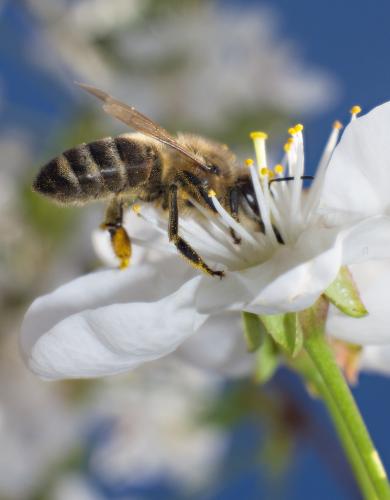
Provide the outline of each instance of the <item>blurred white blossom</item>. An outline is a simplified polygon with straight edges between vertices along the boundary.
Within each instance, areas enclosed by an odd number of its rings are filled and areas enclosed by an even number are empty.
[[[235,114],[253,114],[254,110],[264,109],[283,114],[299,112],[317,112],[329,106],[337,93],[336,82],[323,71],[304,65],[295,44],[282,38],[273,10],[255,7],[238,10],[215,3],[205,3],[169,11],[169,15],[155,16],[152,20],[142,15],[149,2],[115,0],[109,3],[102,0],[85,0],[73,3],[41,0],[29,0],[30,5],[41,18],[47,31],[46,37],[53,48],[43,62],[57,76],[62,73],[63,83],[69,86],[71,80],[63,70],[64,64],[71,69],[75,77],[107,89],[159,119],[167,120],[171,116],[179,117],[182,121],[211,129],[233,119]],[[102,51],[99,41],[107,35],[111,36],[110,51]],[[31,50],[38,64],[41,59],[41,43]]]
[[[99,494],[96,488],[93,488],[81,474],[75,473],[71,473],[62,475],[55,484],[51,493],[50,500],[68,500],[72,499],[83,500],[106,500],[105,496]],[[136,498],[130,498],[129,496],[128,500],[136,500]]]
[[[89,404],[93,409],[93,417],[110,418],[115,422],[107,438],[95,447],[91,457],[91,468],[102,480],[112,484],[143,484],[163,477],[184,488],[202,487],[213,478],[226,446],[226,437],[223,431],[209,427],[200,421],[202,413],[216,396],[218,388],[218,380],[181,364],[159,364],[151,371],[142,370],[132,377],[112,380],[105,380],[96,393],[94,403]]]
[[[1,340],[0,369],[0,445],[2,451],[0,455],[0,496],[17,500],[28,498],[28,494],[36,489],[41,483],[46,481],[52,467],[62,461],[78,442],[80,426],[79,418],[66,402],[58,388],[40,383],[24,368],[19,357],[14,335]]]
[[[28,0],[29,6],[41,21],[42,34],[35,38],[35,42],[29,49],[32,60],[39,66],[45,67],[58,79],[69,88],[73,82],[69,72],[74,72],[79,78],[86,79],[94,77],[106,85],[116,73],[95,43],[99,38],[125,27],[137,19],[147,2],[138,0],[112,0],[108,2],[104,0],[83,0],[75,2],[64,0],[53,2],[45,0]],[[42,48],[45,52],[45,59],[41,58]],[[55,48],[52,50],[53,43]]]
[[[177,61],[177,66],[163,74],[146,78],[138,72],[122,83],[124,90],[142,96],[148,110],[165,115],[173,112],[182,118],[209,127],[217,126],[236,113],[253,113],[254,109],[269,108],[286,114],[307,111],[318,111],[329,105],[334,96],[335,84],[324,72],[307,67],[301,62],[295,46],[281,37],[278,31],[273,12],[267,9],[255,7],[237,10],[220,5],[206,2],[196,8],[186,10],[157,21],[144,28],[129,30],[120,40],[122,57],[136,68],[148,63],[152,66],[165,61]]]

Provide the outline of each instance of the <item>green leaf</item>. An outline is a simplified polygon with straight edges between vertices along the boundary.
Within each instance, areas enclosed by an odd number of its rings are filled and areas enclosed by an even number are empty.
[[[344,266],[340,270],[338,275],[334,282],[325,290],[324,294],[332,304],[333,304],[342,312],[350,316],[358,318],[366,315],[367,311],[360,298],[359,292],[348,268]]]
[[[255,355],[256,356],[255,375],[255,381],[258,383],[263,384],[270,380],[277,368],[279,364],[279,353],[277,347],[275,343],[270,335],[264,335],[261,346],[260,346]]]
[[[243,325],[244,337],[246,341],[248,352],[255,352],[260,346],[262,342],[262,339],[266,333],[263,325],[260,320],[258,316],[252,313],[246,312],[242,312]]]
[[[276,343],[280,345],[288,354],[294,357],[301,351],[303,343],[303,336],[302,329],[300,325],[299,319],[296,313],[285,313],[287,314],[271,315],[265,315],[260,317],[266,329]]]

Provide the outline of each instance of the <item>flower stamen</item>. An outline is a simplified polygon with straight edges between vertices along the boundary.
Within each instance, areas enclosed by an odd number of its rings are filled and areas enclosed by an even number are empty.
[[[247,231],[243,227],[243,226],[233,219],[227,211],[223,207],[217,198],[215,191],[210,189],[207,195],[210,197],[214,207],[220,216],[222,220],[226,225],[228,227],[232,229],[244,239],[248,242],[252,243],[256,245],[257,243],[256,239]]]
[[[276,247],[278,246],[278,241],[271,222],[270,212],[269,193],[268,182],[262,186],[258,170],[256,170],[253,160],[249,161],[247,159],[246,163],[250,171],[252,184],[254,188],[255,195],[261,219],[264,225],[264,230],[265,234],[269,239],[272,245]],[[252,132],[250,135],[254,142],[256,156],[258,168],[266,167],[266,154],[265,141],[268,136],[263,132]]]
[[[362,109],[359,105],[354,105],[351,109],[350,111],[351,115],[351,121],[354,121],[359,113],[361,113]]]
[[[327,168],[332,156],[334,150],[338,142],[341,130],[343,126],[340,121],[336,120],[333,124],[332,129],[322,155],[320,159],[316,174],[316,175],[309,191],[304,212],[304,217],[309,218],[312,213],[314,213],[317,208],[324,183]]]

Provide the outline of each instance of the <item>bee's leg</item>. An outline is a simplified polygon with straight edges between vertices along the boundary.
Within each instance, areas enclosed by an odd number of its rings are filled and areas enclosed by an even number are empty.
[[[99,226],[103,229],[108,230],[110,234],[112,247],[116,256],[117,256],[120,261],[119,268],[124,269],[129,265],[132,252],[131,247],[131,242],[129,236],[123,226],[123,201],[115,197],[111,200],[106,209],[104,222]]]
[[[176,184],[172,184],[169,188],[168,197],[169,221],[168,234],[169,238],[175,245],[180,254],[194,267],[200,269],[209,275],[223,277],[225,273],[222,271],[215,271],[210,268],[190,245],[178,235],[178,222],[179,218],[178,209],[177,193],[178,187]]]
[[[239,200],[240,192],[238,188],[234,187],[230,190],[229,195],[229,205],[232,217],[238,222],[239,222],[238,210],[239,210]],[[240,244],[242,239],[238,237],[235,232],[231,227],[230,229],[230,233],[232,237],[235,244]]]

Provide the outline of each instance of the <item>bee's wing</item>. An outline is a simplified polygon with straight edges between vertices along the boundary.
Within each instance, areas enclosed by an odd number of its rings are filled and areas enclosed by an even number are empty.
[[[115,117],[127,125],[141,133],[151,137],[164,144],[174,149],[188,158],[208,172],[212,170],[210,167],[201,161],[189,150],[182,145],[166,130],[138,111],[133,107],[131,107],[114,98],[105,92],[87,84],[76,83],[82,88],[103,101],[103,109],[110,115]]]

